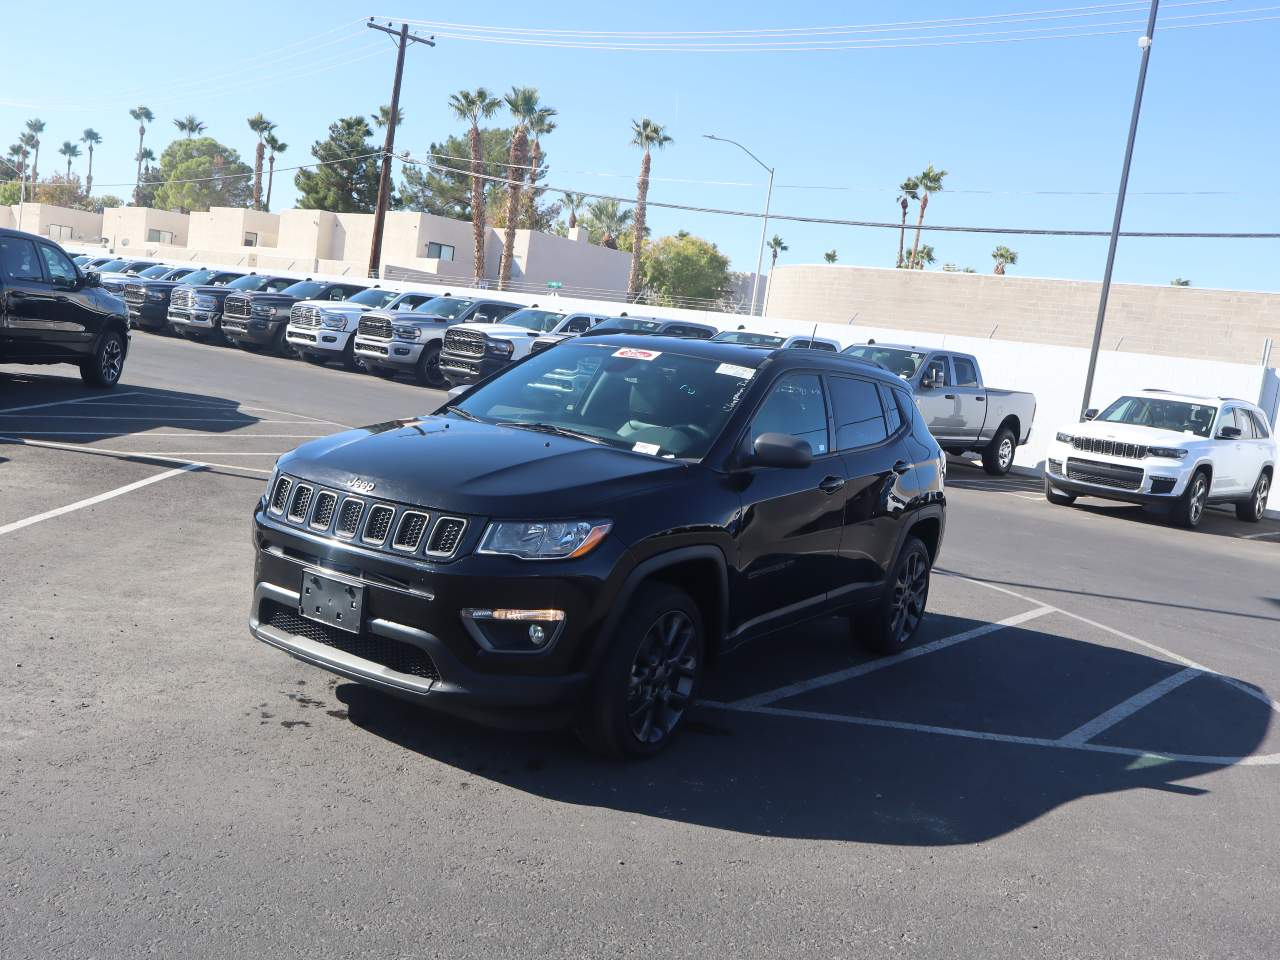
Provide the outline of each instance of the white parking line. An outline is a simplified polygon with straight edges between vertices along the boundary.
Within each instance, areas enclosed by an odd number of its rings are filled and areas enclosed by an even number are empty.
[[[202,466],[267,474],[271,474],[273,470],[232,464],[217,463],[204,458],[211,456],[266,456],[279,457],[278,453],[247,454],[241,453],[232,454],[216,453],[193,453],[192,455],[202,457],[200,461],[190,460],[179,454],[138,451],[127,451],[98,447],[87,444],[75,444],[52,441],[44,441],[0,436],[0,443],[9,442],[19,445],[97,454],[186,464],[194,466]]]
[[[134,421],[162,421],[166,423],[182,422],[205,423],[223,423],[247,426],[262,423],[309,425],[315,422],[310,420],[287,420],[258,418],[254,417],[246,423],[229,417],[208,418],[172,417],[160,415],[154,416],[96,416],[35,414],[31,416],[0,414],[0,419],[18,418],[23,419],[67,419],[79,421],[92,420],[117,421],[125,420]]]
[[[1258,534],[1241,535],[1241,539],[1250,539],[1250,540],[1275,537],[1280,537],[1280,531],[1271,531],[1273,532],[1256,533]]]
[[[1191,680],[1206,675],[1201,671],[1188,667],[1150,686],[1083,724],[1060,739],[1063,744],[1078,744],[1088,742],[1098,735]]]
[[[1013,627],[1053,612],[1055,608],[1048,606],[1042,606],[1011,616],[1000,621],[984,624],[969,630],[916,647],[910,648],[898,654],[866,662],[859,665],[734,701],[728,705],[739,708],[753,708],[865,675],[1008,627]]]
[[[97,402],[102,398],[95,396],[89,396],[64,400],[0,409],[0,414],[5,414],[69,404],[75,404]],[[123,393],[115,394],[115,397],[137,395],[142,391],[131,391]]]
[[[192,462],[181,467],[158,474],[65,506],[10,523],[0,527],[0,535],[4,535],[40,522],[91,506],[172,477],[204,467],[203,463]]]
[[[351,425],[336,421],[315,417],[297,412],[244,404],[237,401],[229,401],[225,403],[211,403],[207,401],[195,401],[183,397],[167,398],[153,397],[151,402],[124,404],[117,405],[142,407],[153,406],[159,407],[178,406],[201,408],[224,409],[229,411],[244,410],[252,410],[303,418],[309,422],[324,423],[349,429]],[[116,405],[112,400],[105,398],[88,398],[83,401],[66,401],[70,402],[93,402],[98,405]],[[140,395],[140,390],[115,396]],[[7,412],[0,409],[0,414]]]
[[[191,439],[206,436],[218,439],[228,439],[232,434],[213,434],[207,431],[170,432],[82,430],[77,431],[20,431],[24,436],[92,436],[107,437],[172,438],[177,437]],[[245,438],[254,439],[313,439],[328,436],[330,434],[259,434],[239,433],[233,435],[239,439]]]

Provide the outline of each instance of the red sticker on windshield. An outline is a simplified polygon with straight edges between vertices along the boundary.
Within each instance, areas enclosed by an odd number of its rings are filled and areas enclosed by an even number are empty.
[[[660,356],[662,352],[633,348],[620,348],[611,356],[630,359],[650,361]]]

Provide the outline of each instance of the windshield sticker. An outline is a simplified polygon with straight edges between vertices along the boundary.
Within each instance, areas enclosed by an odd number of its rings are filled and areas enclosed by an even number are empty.
[[[658,444],[638,442],[633,445],[632,451],[650,455],[657,455],[660,451],[660,447]]]
[[[651,361],[662,355],[660,351],[656,351],[633,348],[620,348],[613,353],[612,356],[621,358],[638,360]]]
[[[717,374],[732,376],[742,379],[749,379],[754,376],[755,369],[743,366],[726,363],[721,363],[716,369]]]

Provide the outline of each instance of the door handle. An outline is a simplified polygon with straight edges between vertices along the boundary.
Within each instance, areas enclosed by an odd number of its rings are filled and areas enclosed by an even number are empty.
[[[845,486],[846,480],[843,478],[832,476],[828,476],[819,483],[818,488],[829,495],[837,492]]]
[[[985,402],[986,397],[982,396],[976,396],[976,398],[975,398],[977,402]]]
[[[956,398],[956,394],[945,394],[943,399],[953,400]]]
[[[898,475],[904,475],[911,469],[911,465],[906,460],[898,460],[893,464],[892,471]]]

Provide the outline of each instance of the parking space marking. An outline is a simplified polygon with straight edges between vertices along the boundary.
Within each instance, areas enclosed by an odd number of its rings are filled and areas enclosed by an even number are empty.
[[[203,468],[206,464],[193,462],[163,473],[154,475],[80,501],[1,526],[0,536],[19,530],[37,523],[88,507],[178,475]]]
[[[840,683],[943,649],[968,640],[1021,624],[1056,611],[1052,606],[1039,606],[1033,609],[947,637],[905,650],[897,654],[863,663],[856,666],[795,683],[731,702],[729,706],[746,709],[762,706],[803,693]]]
[[[1060,738],[1064,744],[1079,744],[1088,742],[1098,735],[1191,680],[1207,675],[1199,670],[1188,667],[1137,693]]]
[[[147,431],[103,431],[99,430],[61,431],[21,431],[27,436],[75,436],[169,438],[177,437],[190,439],[207,435],[213,438],[226,439],[230,434],[210,434],[206,431],[171,432],[159,433]],[[244,433],[234,435],[240,438],[263,439],[313,439],[329,436],[329,434],[250,434]]]
[[[1276,531],[1266,532],[1254,534],[1241,535],[1241,539],[1247,539],[1251,540],[1274,537],[1280,537],[1280,530]]]
[[[207,454],[195,452],[191,455],[201,457],[201,461],[189,460],[180,454],[139,451],[125,451],[99,447],[88,444],[76,444],[52,441],[43,441],[20,438],[0,436],[0,443],[9,442],[18,445],[63,450],[100,455],[105,455],[144,460],[177,463],[267,474],[273,473],[272,469],[256,468],[240,465],[219,463],[208,460],[207,456],[262,456],[279,457],[279,453],[230,454],[218,453]]]
[[[0,409],[0,414],[6,414],[45,408],[62,405],[98,402],[102,398],[95,396],[90,396],[15,407]],[[139,395],[143,391],[131,391],[114,395],[118,397],[123,396]]]
[[[247,410],[264,412],[302,418],[309,422],[329,424],[347,429],[352,429],[351,425],[340,422],[312,416],[296,412],[243,404],[238,401],[230,400],[225,403],[219,403],[179,397],[164,398],[152,396],[149,402],[125,404],[116,404],[114,398],[104,398],[93,397],[80,400],[62,402],[83,402],[106,406],[114,405],[140,407],[152,406],[156,407],[179,406],[219,409],[225,409],[230,411]],[[114,397],[141,395],[141,390],[116,395]],[[0,409],[0,414],[7,412]]]
[[[206,418],[172,417],[163,415],[151,416],[92,416],[57,414],[38,414],[27,416],[0,414],[0,419],[18,418],[23,419],[54,419],[119,421],[123,420],[138,421],[163,421],[167,423],[187,422],[200,423],[222,423],[237,424],[241,422],[231,417]],[[250,422],[241,424],[247,426],[259,423],[269,423],[303,425],[311,425],[314,421],[308,420],[290,420],[270,419],[253,417]]]

